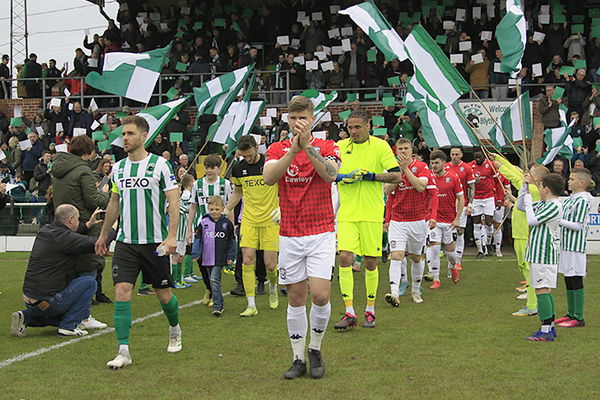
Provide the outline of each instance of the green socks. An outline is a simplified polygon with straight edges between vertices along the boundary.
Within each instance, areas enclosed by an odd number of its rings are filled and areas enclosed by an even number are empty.
[[[538,303],[538,314],[540,321],[544,322],[546,320],[553,318],[554,314],[555,314],[554,309],[554,304],[553,297],[551,293],[546,293],[537,295]]]
[[[584,288],[580,288],[582,289],[573,290],[574,307],[573,311],[574,311],[573,317],[579,320],[583,320],[584,308]]]
[[[160,303],[163,310],[169,322],[170,326],[175,326],[179,324],[178,302],[177,298],[173,293],[171,300],[166,304]]]
[[[115,331],[119,346],[120,345],[128,345],[132,320],[131,302],[127,301],[127,302],[116,301],[114,305],[114,321]]]
[[[183,261],[183,268],[184,270],[183,275],[184,277],[188,277],[193,275],[193,260],[191,255],[185,255]]]
[[[172,265],[172,278],[175,283],[180,282],[182,279],[182,264],[180,263],[176,263]]]

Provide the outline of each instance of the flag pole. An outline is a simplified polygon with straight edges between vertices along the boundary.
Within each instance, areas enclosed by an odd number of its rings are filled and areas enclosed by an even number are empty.
[[[487,149],[481,142],[482,137],[480,137],[481,133],[473,126],[470,121],[468,121],[460,111],[456,109],[456,105],[454,104],[452,105],[456,112],[460,117],[469,127],[473,133],[479,141],[481,146],[480,147],[485,154],[487,158],[491,161],[491,153]],[[490,143],[496,152],[497,151],[500,155],[501,153],[491,140]],[[502,182],[499,176],[495,177],[502,186]]]
[[[518,105],[519,114],[521,129],[523,135],[522,139],[523,153],[523,157],[525,162],[524,165],[524,170],[529,172],[528,163],[528,157],[526,143],[525,141],[526,133],[524,129],[524,125],[522,112],[521,91],[521,85],[520,80],[518,77],[516,80],[516,90]]]
[[[507,141],[521,160],[523,162],[526,164],[526,161],[523,160],[522,153],[517,150],[512,141],[501,127],[496,118],[493,117],[493,116],[487,107],[482,101],[473,89],[471,89],[471,92],[483,107],[489,116],[494,122],[495,126],[501,131]]]
[[[191,167],[195,167],[197,159],[210,141],[209,138],[213,136],[218,126],[214,128],[213,128],[212,132],[209,132],[203,145],[199,151],[197,153],[194,159],[187,170],[186,169],[186,174],[193,168]]]

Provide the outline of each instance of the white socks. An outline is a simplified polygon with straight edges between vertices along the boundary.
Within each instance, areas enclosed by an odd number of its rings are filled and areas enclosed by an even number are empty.
[[[419,261],[421,262],[416,263],[413,261],[411,261],[412,288],[412,293],[420,293],[421,280],[422,280],[425,268],[425,264],[423,260]]]
[[[459,263],[462,258],[465,244],[464,239],[464,234],[462,235],[457,235],[456,244],[456,249],[457,263],[458,261]]]
[[[458,258],[455,251],[449,251],[445,250],[445,253],[450,266],[451,266],[451,269],[454,269],[458,260]]]
[[[427,248],[426,253],[427,257],[430,267],[430,271],[433,276],[434,280],[439,280],[440,274],[440,257],[441,245],[434,245]]]
[[[169,334],[172,335],[180,335],[181,333],[180,325],[178,324],[175,326],[169,326]]]
[[[253,296],[247,296],[248,307],[251,308],[256,308],[255,299],[255,297]]]
[[[481,233],[481,224],[474,223],[473,226],[473,235],[475,242],[477,246],[478,252],[483,252],[482,248]]]
[[[494,238],[495,248],[497,249],[501,248],[502,240],[502,228],[499,228],[494,236]]]
[[[401,271],[403,261],[405,265],[405,258],[401,261],[392,259],[390,262],[389,272],[390,286],[390,290],[391,294],[395,296],[399,296],[399,286],[401,278]]]
[[[486,225],[487,240],[487,244],[489,245],[493,243],[492,242],[494,234],[494,229],[493,224],[491,225]]]
[[[308,325],[306,314],[306,306],[294,307],[288,304],[287,315],[287,324],[294,360],[298,359],[304,362],[305,358],[305,348]]]
[[[401,262],[401,270],[400,281],[402,282],[406,282],[408,281],[407,268],[407,258],[405,257]]]
[[[118,349],[118,353],[123,354],[129,355],[129,345],[125,344],[120,344]]]
[[[331,313],[331,306],[328,302],[325,306],[320,306],[312,304],[310,312],[310,327],[311,327],[309,348],[315,350],[320,350],[321,346],[321,343],[329,321]]]

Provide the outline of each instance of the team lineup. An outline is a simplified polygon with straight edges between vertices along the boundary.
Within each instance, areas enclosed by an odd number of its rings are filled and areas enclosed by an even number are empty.
[[[139,272],[144,283],[152,284],[170,326],[168,352],[177,352],[183,349],[177,298],[171,290],[182,282],[182,262],[197,260],[207,292],[205,298],[218,318],[224,311],[221,283],[222,268],[232,265],[240,247],[242,262],[241,277],[248,305],[239,317],[258,317],[255,295],[257,251],[262,251],[268,283],[270,309],[279,308],[278,284],[287,289],[287,328],[293,355],[292,364],[284,374],[285,379],[299,378],[308,372],[312,378],[321,378],[326,370],[320,347],[331,316],[331,289],[338,254],[338,277],[346,314],[333,327],[343,331],[359,325],[359,318],[354,306],[354,261],[360,255],[365,272],[366,303],[361,327],[375,328],[379,275],[378,260],[386,246],[390,246],[389,288],[384,301],[397,308],[408,289],[414,303],[423,303],[422,283],[427,263],[434,289],[440,289],[441,251],[447,258],[447,275],[455,283],[459,282],[468,216],[472,219],[477,258],[496,255],[501,258],[502,226],[512,205],[512,233],[519,271],[523,274],[526,305],[513,315],[539,315],[541,328],[526,339],[533,341],[555,341],[555,324],[566,327],[583,326],[583,278],[586,272],[586,243],[591,177],[586,169],[573,169],[567,185],[573,194],[562,204],[557,200],[565,185],[564,178],[535,163],[521,170],[501,155],[475,151],[473,163],[463,162],[461,148],[451,148],[449,157],[441,150],[431,151],[429,166],[417,158],[410,141],[401,137],[393,147],[370,133],[370,114],[358,108],[347,117],[349,138],[336,142],[312,137],[313,104],[307,97],[297,96],[288,103],[290,139],[272,144],[262,156],[252,135],[244,136],[238,142],[239,160],[232,166],[231,182],[219,176],[220,158],[212,155],[205,158],[206,177],[196,180],[185,174],[178,186],[170,166],[162,158],[147,153],[143,145],[149,128],[143,117],[127,117],[123,123],[123,141],[128,157],[114,165],[112,195],[96,248],[97,255],[107,255],[105,244],[111,226],[120,221],[112,268],[115,289],[114,324],[119,347],[116,357],[107,363],[108,368],[121,368],[132,364],[129,343],[132,315],[130,299]],[[556,320],[553,293],[559,272],[565,276],[569,313]],[[238,219],[234,213],[242,202]]]

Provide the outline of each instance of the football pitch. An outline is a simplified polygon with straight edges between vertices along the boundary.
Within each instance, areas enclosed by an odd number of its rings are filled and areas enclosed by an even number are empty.
[[[600,312],[599,298],[600,286],[594,267],[600,262],[600,256],[588,257],[588,276],[584,281],[586,292],[585,314],[587,327],[571,329],[558,328],[558,339],[552,343],[535,343],[522,340],[540,326],[537,317],[514,317],[510,315],[523,305],[515,289],[519,280],[514,255],[506,253],[504,258],[488,257],[480,261],[469,255],[464,259],[461,281],[455,285],[445,277],[446,269],[442,269],[442,289],[433,292],[424,281],[424,303],[416,304],[403,295],[400,308],[391,308],[383,298],[389,287],[387,265],[381,266],[375,329],[356,328],[346,332],[334,332],[333,325],[341,316],[343,309],[336,273],[332,294],[332,319],[323,343],[323,355],[326,366],[325,378],[318,380],[303,378],[287,382],[282,375],[292,362],[286,326],[286,298],[281,296],[278,310],[269,310],[267,295],[256,297],[260,315],[244,320],[237,315],[245,308],[245,298],[226,296],[224,316],[216,319],[205,305],[197,304],[205,292],[201,281],[189,289],[177,290],[183,334],[183,352],[167,354],[168,325],[154,296],[133,296],[133,319],[142,319],[133,325],[130,343],[133,365],[123,370],[108,370],[104,364],[116,355],[116,340],[112,331],[89,331],[94,336],[82,339],[58,339],[55,328],[28,328],[24,338],[11,337],[9,330],[11,312],[22,309],[21,291],[28,253],[5,253],[0,256],[0,366],[0,399],[344,399],[503,399],[600,398],[598,345]],[[365,305],[363,273],[355,273],[355,308],[360,315]],[[93,317],[112,326],[112,305],[93,306]],[[560,276],[555,296],[558,318],[565,313],[566,303],[564,284]],[[114,300],[108,259],[104,280],[107,295]],[[227,291],[234,285],[233,276],[224,275],[223,290]]]

